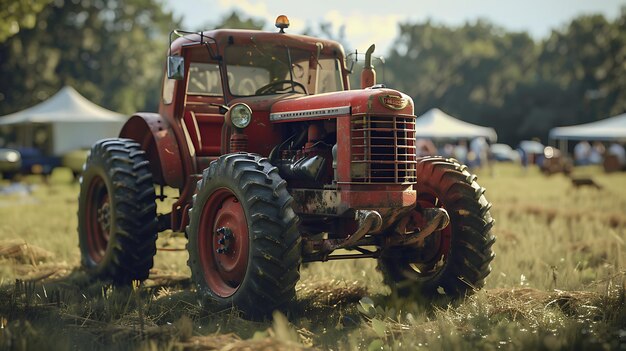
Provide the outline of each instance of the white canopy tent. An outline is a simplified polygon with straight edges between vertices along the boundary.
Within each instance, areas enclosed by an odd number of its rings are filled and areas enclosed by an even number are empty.
[[[106,109],[92,103],[71,87],[66,86],[49,99],[37,105],[19,112],[0,117],[0,128],[13,128],[17,138],[14,142],[15,146],[24,147],[44,146],[46,152],[54,156],[61,156],[70,151],[82,148],[88,148],[96,141],[104,138],[117,136],[126,119],[123,115]]]
[[[558,148],[567,153],[569,140],[576,141],[603,141],[626,142],[626,113],[620,115],[608,118],[595,122],[571,126],[552,128],[549,133],[550,140],[559,140]]]
[[[626,141],[626,113],[620,115],[604,119],[596,122],[564,127],[558,127],[551,129],[549,135],[550,139],[559,140],[577,140],[612,141]]]
[[[419,138],[444,139],[472,139],[478,137],[484,137],[492,142],[497,142],[497,135],[494,129],[489,127],[483,127],[459,120],[449,115],[437,108],[433,108],[416,119],[416,136]]]

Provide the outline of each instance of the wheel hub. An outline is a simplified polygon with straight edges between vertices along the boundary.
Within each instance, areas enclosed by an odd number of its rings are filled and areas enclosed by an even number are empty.
[[[243,281],[248,267],[249,239],[248,225],[245,213],[242,205],[230,190],[222,188],[211,195],[204,205],[200,225],[199,239],[200,257],[206,282],[210,289],[219,296],[226,297],[232,295],[239,287]]]
[[[103,204],[101,206],[97,211],[97,220],[99,224],[104,236],[107,237],[109,236],[109,231],[111,226],[110,219],[110,206],[109,202],[105,200]]]
[[[216,230],[215,234],[218,239],[218,247],[216,251],[219,254],[226,254],[230,248],[230,245],[234,238],[231,229],[227,227],[221,227]]]

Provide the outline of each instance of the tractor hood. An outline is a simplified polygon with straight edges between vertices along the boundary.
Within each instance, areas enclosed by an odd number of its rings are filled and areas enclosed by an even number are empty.
[[[298,97],[278,101],[270,107],[270,120],[274,122],[284,122],[296,120],[319,119],[325,119],[348,114],[356,115],[361,114],[387,115],[392,114],[414,115],[413,100],[408,96],[395,90],[382,88],[353,90]]]
[[[255,111],[269,111],[271,121],[277,123],[301,120],[326,119],[350,114],[354,115],[363,114],[388,115],[393,114],[414,115],[413,100],[407,95],[392,89],[380,88],[368,89],[344,91],[305,96],[300,94],[287,94],[251,97],[238,99],[232,102],[245,102]]]

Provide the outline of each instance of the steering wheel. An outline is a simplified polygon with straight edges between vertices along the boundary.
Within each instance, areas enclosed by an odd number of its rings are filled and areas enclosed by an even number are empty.
[[[307,95],[306,87],[299,82],[290,80],[278,80],[280,81],[275,81],[265,85],[256,90],[255,95],[264,95],[273,93],[277,93],[282,91],[285,92],[292,87],[293,82],[293,90],[297,87],[301,88],[303,93]]]

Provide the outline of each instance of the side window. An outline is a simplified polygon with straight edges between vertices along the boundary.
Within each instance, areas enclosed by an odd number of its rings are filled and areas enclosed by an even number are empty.
[[[171,104],[173,100],[174,91],[175,83],[176,85],[176,80],[172,79],[168,79],[167,75],[166,74],[164,78],[162,96],[164,104]]]
[[[319,69],[318,78],[317,93],[334,92],[343,90],[343,83],[338,59],[320,59],[319,64],[320,68]]]
[[[187,86],[187,94],[196,95],[223,95],[219,66],[215,64],[205,63],[191,62],[189,70],[189,80]]]

